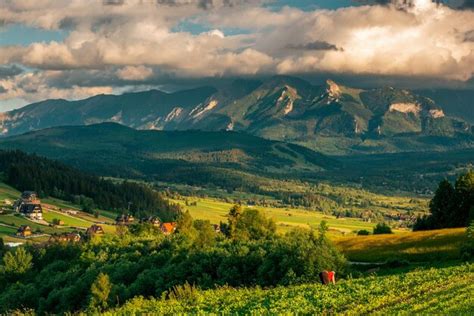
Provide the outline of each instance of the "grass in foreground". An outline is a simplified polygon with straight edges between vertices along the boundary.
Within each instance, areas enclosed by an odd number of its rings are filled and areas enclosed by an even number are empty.
[[[313,284],[283,287],[266,290],[258,288],[244,288],[240,289],[226,288],[203,291],[186,291],[177,298],[168,300],[136,298],[130,301],[120,308],[109,311],[109,315],[125,315],[145,313],[160,314],[270,314],[335,314],[350,315],[371,314],[388,315],[395,314],[408,315],[417,314],[430,315],[434,314],[443,315],[453,314],[460,315],[468,315],[474,313],[474,264],[465,264],[459,266],[416,270],[405,274],[344,280],[333,286],[323,286],[319,284]]]
[[[402,259],[417,262],[432,261],[441,259],[442,261],[459,258],[459,251],[461,244],[465,238],[465,228],[457,228],[455,229],[445,229],[428,231],[410,232],[397,234],[343,237],[335,239],[334,242],[338,247],[350,261],[367,262],[382,262],[388,259]]]

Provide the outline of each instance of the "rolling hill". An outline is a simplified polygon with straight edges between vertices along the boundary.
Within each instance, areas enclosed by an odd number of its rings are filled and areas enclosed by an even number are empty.
[[[193,130],[216,131],[226,130],[241,131],[264,138],[300,144],[327,153],[339,154],[356,153],[375,153],[461,149],[474,146],[472,124],[459,118],[456,111],[446,111],[443,104],[437,104],[433,100],[410,91],[387,87],[362,90],[344,86],[328,79],[324,85],[316,86],[297,78],[285,76],[276,76],[263,81],[251,80],[237,80],[220,88],[204,87],[170,93],[155,90],[119,95],[100,95],[79,101],[48,100],[26,106],[27,107],[0,114],[0,129],[4,136],[15,135],[34,130],[67,125],[86,125],[104,122],[116,122],[133,128],[147,130]]]
[[[180,175],[189,179],[189,172],[194,172],[194,178],[203,177],[210,177],[217,174],[216,170],[231,170],[256,174],[294,174],[333,169],[339,166],[337,161],[298,145],[268,140],[242,133],[227,131],[212,132],[200,131],[159,131],[137,130],[114,123],[101,123],[96,125],[61,127],[47,129],[1,139],[0,148],[7,149],[17,149],[51,158],[60,160],[80,169],[105,175],[123,177],[148,177],[156,175],[164,179],[170,177],[175,178]],[[201,180],[212,182],[207,178]]]

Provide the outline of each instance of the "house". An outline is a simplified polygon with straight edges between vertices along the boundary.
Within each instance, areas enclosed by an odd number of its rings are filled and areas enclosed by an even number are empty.
[[[161,231],[166,235],[168,235],[172,233],[176,230],[177,224],[176,222],[166,222],[168,223],[163,223],[161,226]]]
[[[90,237],[97,235],[103,235],[105,233],[102,227],[102,226],[94,224],[86,230],[86,234]]]
[[[80,234],[73,232],[70,233],[54,234],[50,236],[49,241],[50,242],[54,242],[65,243],[69,242],[74,243],[78,242],[82,239],[81,238]]]
[[[119,216],[117,216],[116,221],[116,225],[129,225],[133,223],[134,221],[134,217],[130,214],[123,214]]]
[[[23,225],[18,228],[16,235],[22,237],[28,237],[32,235],[32,230],[30,226],[27,225]]]
[[[157,227],[161,227],[161,221],[158,217],[154,216],[149,216],[151,217],[142,218],[140,221],[140,223],[144,224],[147,223],[152,225],[153,226]]]
[[[36,192],[32,191],[24,191],[21,196],[21,199],[23,203],[30,204],[39,204],[40,202],[40,201]]]
[[[21,195],[20,199],[15,202],[14,206],[14,210],[33,220],[43,220],[43,215],[41,203],[35,191],[24,191]]]
[[[20,213],[31,219],[36,220],[42,220],[43,218],[42,208],[41,204],[21,204],[18,210]]]

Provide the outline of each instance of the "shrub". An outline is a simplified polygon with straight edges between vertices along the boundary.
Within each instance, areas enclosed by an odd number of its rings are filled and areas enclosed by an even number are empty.
[[[466,240],[461,247],[461,256],[463,260],[467,260],[474,259],[474,221],[472,221],[466,232]]]
[[[392,232],[391,228],[388,224],[384,223],[379,223],[374,227],[373,232],[373,234],[392,234]]]
[[[357,233],[357,235],[361,236],[365,236],[370,234],[370,233],[369,231],[364,229],[365,230],[359,230]]]

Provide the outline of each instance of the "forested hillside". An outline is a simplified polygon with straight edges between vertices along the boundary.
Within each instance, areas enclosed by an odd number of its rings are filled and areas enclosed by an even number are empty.
[[[105,209],[117,212],[124,212],[128,210],[138,214],[147,215],[159,215],[165,219],[174,219],[180,211],[179,207],[169,203],[156,192],[146,186],[126,181],[115,183],[109,180],[105,180],[93,175],[87,174],[58,162],[37,156],[28,154],[18,151],[0,151],[0,171],[4,173],[5,182],[20,190],[32,190],[38,192],[41,197],[50,196],[77,203],[82,205],[83,209],[90,212],[95,208]]]

